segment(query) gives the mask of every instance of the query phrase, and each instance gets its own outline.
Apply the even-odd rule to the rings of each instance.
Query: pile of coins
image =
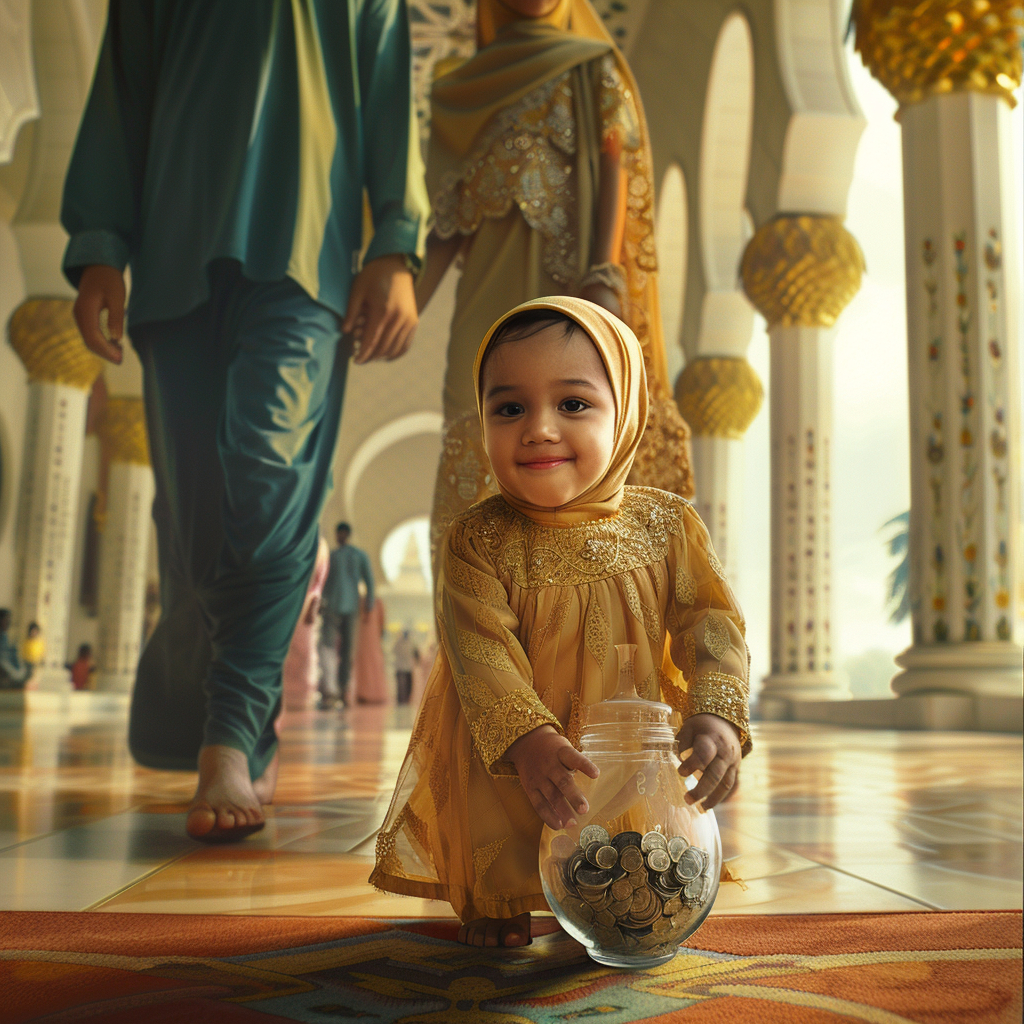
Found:
[[[680,836],[667,836],[659,832],[622,831],[612,836],[600,825],[588,825],[581,830],[579,846],[566,836],[556,837],[552,844],[552,856],[546,865],[549,884],[563,912],[604,948],[633,947],[646,950],[672,940],[674,934],[685,928],[696,910],[708,900],[713,884],[708,872],[709,854]]]

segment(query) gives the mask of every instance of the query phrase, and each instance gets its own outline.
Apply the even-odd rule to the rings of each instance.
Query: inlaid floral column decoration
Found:
[[[1024,13],[1018,0],[933,0],[923,3],[862,0],[857,10],[857,47],[870,71],[899,100],[903,150],[911,442],[910,587],[913,645],[896,660],[905,669],[892,682],[897,694],[942,690],[1018,698],[1022,691],[1020,531],[1020,426],[1018,289],[1019,255],[1011,215],[1015,203],[1010,112],[1021,80]]]
[[[694,473],[699,485],[693,503],[710,531],[716,552],[734,584],[740,570],[734,550],[742,520],[742,438],[759,411],[763,401],[763,385],[746,357],[704,356],[690,360],[676,382],[675,393],[683,419],[691,426]]]
[[[146,559],[154,481],[150,464],[142,399],[137,397],[111,397],[106,402],[99,427],[105,458],[109,460],[104,521],[101,543],[98,594],[99,616],[96,689],[129,692],[134,680],[142,639],[145,611]]]
[[[799,699],[829,699],[847,695],[834,674],[831,541],[832,345],[837,318],[859,289],[865,264],[859,247],[838,216],[783,214],[764,224],[747,244],[740,271],[747,296],[767,321],[770,341],[771,535],[771,671],[761,691],[761,709],[772,717],[771,701]]]
[[[41,627],[46,649],[44,665],[38,672],[38,688],[66,688],[68,676],[65,666],[74,554],[75,526],[81,472],[88,394],[100,370],[100,360],[85,347],[73,320],[71,299],[31,298],[16,309],[8,325],[9,340],[28,371],[30,383],[16,526],[17,569],[14,636],[21,637],[28,622],[36,621]]]

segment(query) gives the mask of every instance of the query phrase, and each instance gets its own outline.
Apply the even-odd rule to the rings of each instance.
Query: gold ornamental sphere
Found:
[[[101,371],[102,361],[85,346],[74,320],[72,300],[59,298],[34,298],[24,301],[12,314],[8,326],[9,342],[21,359],[28,372],[30,380],[57,383],[88,391]]]
[[[741,275],[746,295],[771,326],[831,327],[859,289],[865,267],[863,255],[854,237],[846,230],[839,217],[824,215],[781,215],[761,226],[748,243],[741,262]]]
[[[855,0],[853,16],[856,30],[855,45],[865,65],[902,106],[919,102],[931,95],[963,91],[976,91],[1000,96],[1015,106],[1014,92],[1022,82],[1022,38],[1024,34],[1024,9],[1018,0]]]
[[[759,411],[763,401],[763,386],[756,373],[745,358],[712,356],[695,358],[689,362],[677,380],[675,394],[681,412],[695,435],[735,439],[742,437]]]

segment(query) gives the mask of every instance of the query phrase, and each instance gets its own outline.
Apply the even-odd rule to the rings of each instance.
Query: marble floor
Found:
[[[184,835],[184,810],[195,776],[135,767],[125,747],[125,712],[84,702],[59,712],[0,713],[0,909],[413,917],[451,915],[447,904],[379,894],[367,885],[375,831],[384,813],[412,725],[407,709],[362,707],[341,713],[294,713],[283,720],[281,785],[265,831],[237,845],[212,847],[192,842]],[[740,791],[718,813],[727,864],[742,884],[723,884],[715,913],[780,913],[1020,908],[1022,904],[1022,740],[1014,735],[865,731],[790,724],[757,725],[754,752],[745,763]]]

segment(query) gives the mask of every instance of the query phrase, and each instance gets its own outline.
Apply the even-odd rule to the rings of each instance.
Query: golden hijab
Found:
[[[548,296],[523,303],[502,316],[487,332],[476,354],[473,371],[478,411],[483,429],[483,402],[481,372],[484,356],[495,333],[509,318],[528,310],[548,309],[567,315],[584,330],[598,351],[612,388],[616,409],[613,451],[609,463],[601,477],[585,491],[564,505],[554,508],[536,506],[513,495],[495,478],[500,492],[507,503],[528,518],[548,526],[566,526],[615,514],[622,499],[624,487],[646,427],[648,412],[648,389],[642,349],[633,331],[620,319],[602,307],[586,300],[570,296]]]

